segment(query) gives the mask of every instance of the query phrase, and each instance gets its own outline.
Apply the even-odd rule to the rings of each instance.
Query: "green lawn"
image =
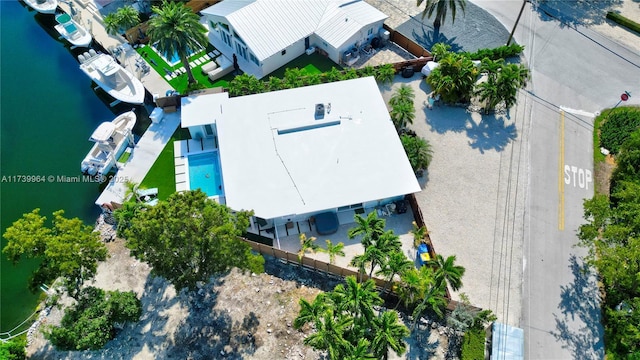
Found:
[[[150,46],[136,48],[136,50],[141,56],[146,59],[150,66],[159,74],[164,78],[166,74],[165,70],[174,71],[182,67],[182,63],[179,63],[174,66],[171,66],[164,61]],[[192,72],[195,78],[198,82],[208,88],[223,86],[227,86],[229,81],[234,77],[232,76],[226,76],[220,79],[215,82],[211,82],[205,73],[204,75],[201,70],[203,64],[192,67]],[[184,93],[187,87],[188,82],[188,78],[186,74],[182,74],[168,81],[168,82],[174,89],[180,93]],[[188,60],[193,61],[203,56],[207,53],[213,50],[213,47],[206,49],[191,56]]]
[[[267,76],[264,80],[271,76],[282,78],[284,77],[285,70],[288,68],[298,68],[308,75],[328,72],[333,66],[339,70],[343,68],[327,57],[321,55],[316,52],[315,54],[309,55],[304,54],[300,56],[276,70]]]
[[[190,137],[187,129],[178,128],[155,162],[145,177],[140,185],[141,188],[158,188],[158,198],[164,200],[176,191],[175,176],[174,151],[173,142],[177,140],[184,140]]]

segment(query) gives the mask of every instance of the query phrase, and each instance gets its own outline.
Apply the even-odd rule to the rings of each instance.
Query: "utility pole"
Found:
[[[508,46],[510,43],[512,39],[524,9],[526,4],[528,0],[523,0],[523,3],[518,16],[511,32],[509,36],[508,40],[506,44]]]

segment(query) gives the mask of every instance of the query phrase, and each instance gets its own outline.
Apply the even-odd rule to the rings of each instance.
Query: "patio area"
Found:
[[[330,240],[334,245],[340,242],[344,243],[345,256],[336,256],[335,265],[346,268],[355,269],[348,265],[353,257],[363,253],[364,249],[360,241],[360,237],[353,239],[348,239],[347,232],[356,225],[354,218],[356,214],[355,210],[338,211],[339,226],[336,233],[328,235],[321,235],[317,232],[316,225],[310,220],[292,222],[274,227],[272,223],[260,226],[256,223],[254,228],[247,231],[272,239],[274,247],[295,254],[300,250],[300,234],[304,233],[308,237],[316,237],[316,242],[321,248],[326,249],[326,240]],[[395,234],[399,236],[402,244],[402,250],[409,260],[415,261],[415,250],[413,246],[413,236],[412,232],[414,216],[409,206],[407,212],[402,214],[394,213],[378,217],[386,221],[386,230],[393,230]],[[304,254],[307,257],[329,263],[329,255],[321,252]],[[372,211],[376,211],[376,208],[368,208],[360,215],[365,217]]]

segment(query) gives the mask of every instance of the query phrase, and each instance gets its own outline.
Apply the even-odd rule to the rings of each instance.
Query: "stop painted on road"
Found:
[[[564,178],[565,184],[589,190],[589,183],[593,182],[591,170],[580,168],[576,166],[568,165],[564,164]]]

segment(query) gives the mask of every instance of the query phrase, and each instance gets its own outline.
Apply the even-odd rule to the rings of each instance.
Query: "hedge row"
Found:
[[[471,328],[464,334],[461,351],[461,360],[485,360],[485,355],[484,353],[485,349],[485,331],[481,329]]]
[[[512,44],[490,49],[480,49],[473,53],[465,52],[461,53],[466,56],[467,56],[472,60],[481,60],[485,58],[489,58],[491,60],[506,59],[510,57],[518,56],[524,50],[524,46],[516,44]]]
[[[629,138],[630,134],[640,127],[640,109],[634,108],[621,107],[620,108],[613,109],[605,115],[605,119],[600,128],[600,145],[614,154],[618,153],[621,145]]]
[[[640,33],[640,24],[617,13],[613,12],[608,12],[606,16],[606,18],[611,20],[617,23],[618,24],[628,28],[636,32]]]

